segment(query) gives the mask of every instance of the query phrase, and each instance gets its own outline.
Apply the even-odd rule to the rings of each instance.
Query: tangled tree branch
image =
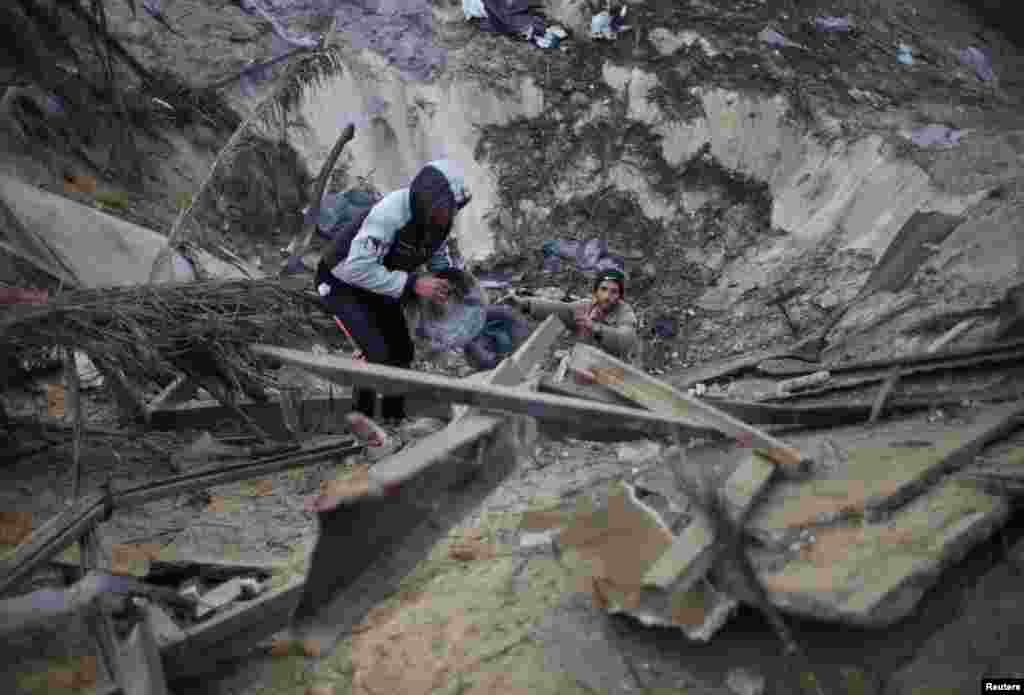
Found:
[[[178,243],[187,225],[192,219],[198,207],[205,202],[213,183],[224,166],[228,165],[243,147],[257,125],[269,126],[275,123],[283,123],[288,113],[298,105],[308,90],[322,85],[343,72],[343,64],[338,49],[327,45],[328,32],[321,44],[307,53],[290,66],[278,85],[253,111],[238,127],[215,158],[206,176],[186,207],[179,214],[168,236],[167,245],[155,259],[151,273],[151,282],[156,278],[160,268],[169,258],[171,249]]]

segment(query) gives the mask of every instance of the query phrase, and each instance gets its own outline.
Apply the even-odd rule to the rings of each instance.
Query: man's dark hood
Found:
[[[450,233],[456,210],[455,195],[447,177],[438,168],[428,165],[421,169],[410,185],[410,204],[412,212],[412,220],[409,231],[415,235],[415,239],[403,239],[434,252]],[[444,226],[433,225],[430,221],[432,211],[438,208],[447,209],[449,213],[449,223]]]

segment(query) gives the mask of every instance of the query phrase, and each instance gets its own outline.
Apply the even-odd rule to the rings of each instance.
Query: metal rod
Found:
[[[35,531],[25,543],[21,544],[12,556],[0,564],[0,594],[37,567],[52,558],[86,534],[101,520],[115,509],[130,507],[195,490],[247,479],[320,462],[326,457],[347,456],[360,452],[364,447],[353,444],[354,440],[347,438],[302,452],[276,455],[255,461],[219,467],[215,470],[177,476],[112,494],[106,498],[98,494],[89,495],[80,499],[71,507]]]

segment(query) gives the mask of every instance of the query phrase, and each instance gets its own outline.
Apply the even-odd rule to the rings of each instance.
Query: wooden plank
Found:
[[[555,343],[566,331],[564,323],[557,315],[550,315],[535,329],[531,335],[515,352],[511,357],[517,363],[524,373],[524,378],[529,377],[535,367],[540,367],[543,359]],[[493,382],[497,385],[505,385],[497,382]]]
[[[126,490],[117,494],[112,502],[116,508],[125,508],[191,491],[272,474],[291,469],[319,463],[331,458],[340,458],[360,452],[363,447],[355,445],[351,438],[334,437],[331,442],[316,444],[304,443],[295,450],[258,459],[218,465],[208,469],[172,477]]]
[[[913,367],[931,365],[940,368],[963,365],[968,366],[984,362],[988,358],[998,362],[1000,357],[1012,359],[1024,352],[1024,340],[1015,340],[1008,342],[980,347],[961,348],[932,353],[922,353],[900,357],[835,364],[816,364],[805,367],[787,367],[759,368],[758,372],[767,376],[778,377],[800,376],[826,369],[834,375],[862,371],[887,370],[894,367]],[[971,361],[975,359],[982,362]]]
[[[255,344],[250,347],[255,352],[308,370],[330,380],[377,388],[385,387],[431,391],[436,399],[467,403],[478,407],[527,415],[541,419],[559,420],[586,426],[617,425],[627,424],[639,428],[654,438],[698,435],[706,431],[680,417],[635,409],[585,402],[580,400],[537,393],[525,393],[516,389],[474,383],[398,368],[360,362],[337,356],[323,356],[286,348]]]
[[[94,600],[84,612],[84,618],[96,643],[101,663],[110,680],[117,683],[124,689],[126,677],[121,660],[117,634],[111,617],[105,605],[100,600]],[[94,526],[78,539],[83,568],[109,571],[109,559],[104,555],[97,528]]]
[[[84,496],[32,533],[30,537],[15,550],[14,554],[0,564],[0,593],[5,591],[40,565],[54,557],[77,540],[100,520],[105,512],[101,494],[93,494]]]
[[[305,577],[296,577],[283,586],[269,591],[260,597],[231,607],[207,621],[187,629],[180,638],[167,644],[162,651],[164,668],[170,677],[198,673],[215,664],[218,659],[235,655],[251,649],[252,645],[287,626],[291,612],[300,597],[305,584]]]
[[[411,478],[449,456],[457,449],[497,430],[505,420],[502,416],[471,413],[444,429],[418,441],[412,446],[401,450],[394,455],[378,463],[370,470],[371,490],[380,490],[386,487],[400,483]]]
[[[919,477],[899,487],[886,497],[868,504],[865,516],[870,520],[877,519],[882,515],[898,508],[936,484],[943,477],[959,470],[972,463],[981,452],[992,443],[1002,440],[1024,425],[1024,403],[1019,401],[1009,406],[1011,410],[1004,416],[984,429],[942,458],[938,465],[926,471]]]
[[[599,385],[578,383],[570,375],[563,379],[558,380],[553,377],[542,378],[540,382],[540,389],[545,392],[626,407],[639,407],[638,405]]]
[[[786,348],[782,350],[764,350],[742,355],[717,362],[693,368],[672,379],[673,384],[677,389],[685,390],[698,384],[716,380],[738,373],[754,369],[762,362],[790,357],[792,352]],[[810,371],[817,371],[813,367]]]
[[[704,397],[704,402],[752,425],[765,425],[827,427],[854,424],[868,419],[872,409],[871,404],[843,404],[797,405],[741,401]],[[551,377],[540,380],[540,388],[545,392],[614,404],[637,405],[598,385],[581,385],[570,380],[556,381]],[[962,403],[962,398],[943,398],[937,395],[896,398],[890,400],[887,410],[891,412],[906,412],[956,406]]]
[[[450,455],[458,449],[496,431],[505,421],[506,417],[478,412],[473,408],[458,414],[449,425],[442,430],[420,440],[415,444],[376,464],[370,471],[370,479],[378,485],[384,487],[402,482],[414,476]],[[531,336],[517,351],[501,362],[498,367],[478,378],[477,383],[505,386],[517,386],[523,383],[525,376],[537,368],[555,341],[565,330],[561,321],[552,315],[536,329]]]
[[[806,460],[800,452],[791,446],[708,404],[679,392],[667,384],[593,347],[578,343],[573,350],[573,364],[575,368],[585,370],[593,374],[597,382],[653,411],[676,415],[692,426],[713,429],[736,439],[741,445],[752,447],[778,464],[793,469],[803,467]]]
[[[901,370],[895,369],[885,380],[880,387],[872,406],[868,421],[870,423],[875,423],[881,414],[883,409],[893,390],[901,377]]]

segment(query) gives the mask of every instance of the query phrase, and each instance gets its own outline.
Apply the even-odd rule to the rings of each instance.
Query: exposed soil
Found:
[[[497,90],[512,77],[531,76],[544,93],[546,109],[540,118],[484,128],[477,158],[492,163],[505,200],[493,222],[502,252],[484,266],[521,274],[521,286],[586,295],[591,279],[565,262],[560,272],[543,271],[541,245],[548,240],[600,238],[627,255],[628,297],[640,314],[647,370],[662,374],[803,337],[851,295],[878,259],[822,243],[729,310],[697,302],[735,259],[751,258],[779,232],[771,228],[771,199],[766,186],[729,172],[712,157],[697,156],[675,168],[663,160],[659,138],[645,125],[625,120],[625,107],[601,77],[604,61],[657,74],[661,87],[649,96],[663,112],[683,122],[702,108],[689,90],[694,84],[788,97],[794,121],[834,139],[876,132],[952,189],[982,180],[1000,190],[992,209],[1023,199],[1016,158],[1024,139],[1007,148],[1020,103],[1022,61],[989,30],[944,2],[738,0],[725,3],[658,2],[630,6],[630,22],[641,29],[612,43],[570,42],[566,51],[548,52],[458,23],[440,32],[446,47],[481,57],[460,65],[461,77]],[[401,588],[364,619],[363,629],[323,659],[254,655],[203,681],[175,685],[179,693],[298,693],[317,683],[330,682],[337,692],[564,693],[594,692],[562,671],[551,670],[534,627],[578,587],[557,558],[516,546],[518,515],[527,510],[567,506],[591,492],[599,500],[607,482],[642,469],[616,445],[545,439],[525,465],[463,521],[408,578],[379,576]],[[145,572],[147,554],[177,551],[278,566],[277,581],[300,571],[315,525],[301,506],[303,496],[348,464],[340,463],[150,505],[115,517],[101,528],[108,543],[141,548],[136,569]],[[882,692],[879,682],[911,660],[929,637],[961,613],[981,576],[1005,562],[1007,548],[1024,534],[1019,513],[1001,533],[975,550],[927,594],[914,617],[890,629],[874,632],[796,620],[796,637],[836,692]],[[150,178],[107,177],[75,159],[52,159],[60,149],[45,142],[9,146],[23,175],[146,226],[165,231],[227,133],[193,124],[178,124],[163,141],[138,137],[150,159],[177,158]],[[799,692],[793,671],[767,623],[745,607],[709,645],[688,644],[675,631],[644,628],[630,619],[611,620],[633,677],[647,693],[719,692],[730,667],[753,667],[767,677],[770,693]],[[272,268],[299,221],[298,212],[310,175],[291,148],[263,140],[241,158],[203,215],[204,243],[221,243]],[[144,435],[88,434],[83,449],[86,490],[145,482],[173,472],[172,456],[200,436],[198,430]],[[70,488],[68,433],[46,433],[44,450],[3,464],[0,502],[5,510],[32,512],[35,527],[60,510]],[[80,624],[54,626],[11,646],[2,673],[16,692],[71,692],[77,686],[24,677],[91,651]],[[634,168],[657,194],[671,201],[698,190],[709,200],[695,211],[666,221],[647,216],[637,195],[615,185],[589,187],[623,162]],[[891,131],[906,121],[975,129],[987,137],[954,154],[913,149]],[[985,85],[958,63],[951,49],[970,38],[992,45],[999,84]],[[245,38],[221,40],[244,47],[210,67],[225,74],[269,49],[267,31],[249,32],[237,9],[225,4]],[[661,57],[649,36],[655,27],[696,30],[722,54],[709,58],[697,44]],[[912,276],[907,292],[926,301],[984,305],[995,296],[949,297],[944,275],[924,272]],[[941,333],[898,324],[899,311],[867,313],[864,323],[892,327],[890,344],[848,348],[851,356],[898,345],[897,327],[911,336],[932,339]],[[90,396],[89,427],[115,427],[114,406],[104,392]],[[821,14],[850,17],[858,28],[850,35],[818,33],[809,22]],[[768,24],[805,48],[768,49],[756,36]],[[462,377],[469,370],[458,357],[416,366]],[[45,394],[38,392],[20,398],[21,415],[44,413]],[[900,41],[915,46],[916,65],[902,67],[893,58]],[[102,196],[64,180],[79,173],[99,179]],[[245,434],[238,423],[210,423],[209,430],[222,437]],[[679,334],[665,338],[652,330],[661,317],[675,320]],[[581,189],[557,190],[566,169],[576,169]],[[57,584],[64,578],[47,569],[26,586]],[[137,46],[153,59],[168,56],[168,44]],[[864,388],[843,398],[870,402],[875,391]],[[470,545],[460,560],[449,553],[454,542]],[[404,660],[430,669],[402,668]],[[307,395],[320,388],[306,381]]]

